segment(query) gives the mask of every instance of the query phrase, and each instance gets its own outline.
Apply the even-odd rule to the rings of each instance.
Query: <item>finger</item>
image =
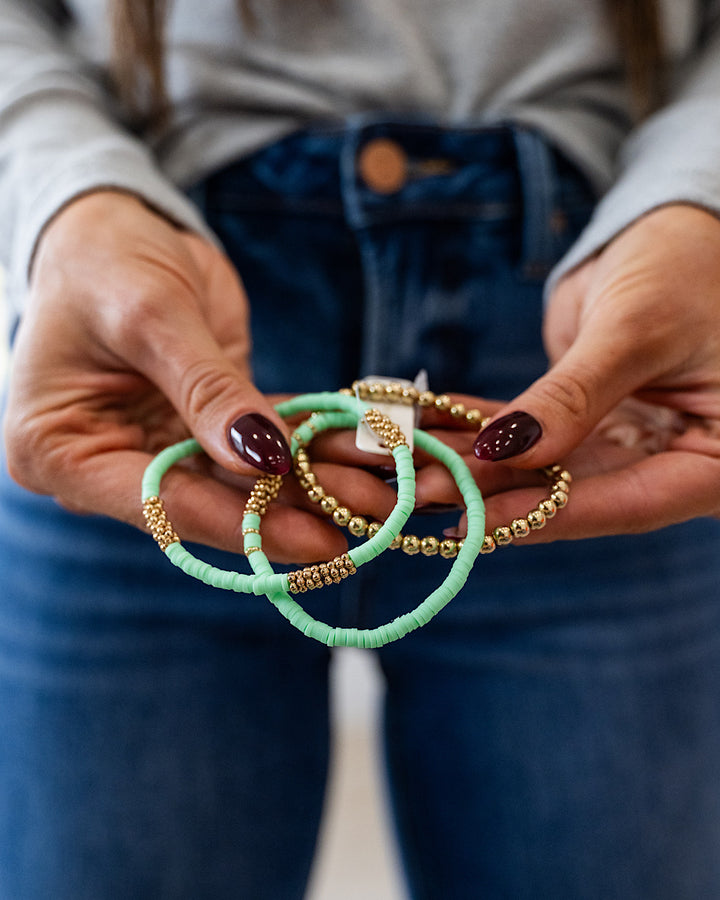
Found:
[[[533,532],[518,543],[540,543],[555,540],[574,540],[599,536],[642,533],[699,517],[717,515],[720,510],[720,460],[685,451],[672,451],[646,457],[628,467],[573,481],[567,506],[556,514],[545,528]],[[526,490],[495,495],[488,500],[486,510],[488,530],[500,524],[508,524],[515,516],[525,516],[537,499],[537,493]]]
[[[394,462],[389,454],[376,454],[361,450],[355,445],[355,429],[343,429],[324,432],[314,440],[310,449],[313,459],[335,462],[339,464],[377,470],[384,469],[389,471],[394,470]],[[444,422],[441,418],[433,417],[438,420],[433,428],[423,422],[423,428],[462,455],[472,455],[473,443],[476,437],[476,431],[465,426],[439,428],[438,425],[448,425],[446,416]],[[415,446],[413,453],[416,466],[424,466],[435,458]]]
[[[500,465],[480,462],[472,456],[463,456],[464,460],[485,499],[497,493],[510,491],[522,487],[546,487],[547,479],[538,472],[514,469]],[[445,466],[434,461],[416,471],[416,506],[420,507],[444,504],[462,505],[462,496],[453,477]]]
[[[583,440],[610,410],[654,376],[652,352],[638,352],[632,341],[617,338],[624,330],[605,321],[596,327],[590,322],[564,356],[542,377],[503,408],[480,432],[475,443],[475,453],[481,459],[492,461],[512,460],[513,465],[539,468],[563,458]]]
[[[469,430],[467,419],[462,415],[452,415],[445,411],[441,411],[434,407],[421,408],[420,427],[426,430],[433,428],[442,428],[450,430]],[[472,411],[484,419],[492,416],[505,405],[501,402],[471,395],[453,393],[449,395],[454,407],[464,408],[465,413]]]
[[[242,520],[247,493],[205,475],[178,465],[169,470],[163,478],[161,496],[172,525],[183,542],[195,542],[241,554],[243,550]],[[145,530],[140,493],[142,478],[151,456],[138,451],[111,451],[93,456],[77,470],[77,474],[57,496],[58,501],[72,510],[83,512],[101,512]],[[262,522],[263,547],[270,558],[278,562],[301,564],[334,557],[347,550],[347,542],[340,531],[328,523],[303,511],[278,502],[271,504]]]
[[[243,359],[247,351],[247,336],[241,311],[245,305],[243,290],[224,264],[220,270],[223,281],[223,300],[228,309],[238,309],[239,323],[229,322],[220,329],[226,342],[221,346],[196,303],[177,299],[169,306],[167,297],[158,292],[134,298],[135,306],[129,318],[129,333],[118,340],[127,351],[128,360],[161,389],[179,413],[189,430],[217,462],[234,471],[247,471],[248,466],[273,474],[285,474],[291,467],[291,456],[287,440],[287,429],[272,405],[250,381],[249,374],[234,361]],[[207,291],[218,291],[218,286],[212,283],[207,286]]]
[[[333,459],[344,464],[367,467],[381,463],[381,454],[377,454],[377,459],[356,447],[354,429],[340,429],[326,432],[313,441],[313,456],[318,459]],[[419,409],[419,427],[427,431],[442,430],[442,434],[438,431],[438,436],[459,452],[465,446],[471,446],[478,427],[470,426],[464,416],[453,416],[447,411],[441,411],[433,407]],[[470,395],[454,394],[450,395],[453,406],[462,408],[466,411],[475,410],[484,418],[492,415],[504,405],[500,402],[488,400]],[[389,414],[392,419],[392,406],[389,406]]]
[[[374,521],[384,521],[397,503],[397,495],[394,489],[382,480],[363,470],[325,463],[317,463],[312,470],[318,480],[314,487],[320,486],[323,490],[316,497],[315,501],[306,501],[309,507],[320,508],[320,499],[330,497],[337,501],[338,506],[347,508],[355,515],[360,515]],[[324,514],[330,515],[333,509]]]
[[[358,448],[355,442],[356,430],[352,429],[335,429],[326,431],[314,438],[311,445],[307,448],[313,463],[328,462],[342,467],[367,469],[391,476],[395,471],[395,461],[390,453],[372,453]]]

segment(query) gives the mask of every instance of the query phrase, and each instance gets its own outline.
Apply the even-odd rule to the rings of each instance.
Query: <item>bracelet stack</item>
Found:
[[[277,405],[277,410],[284,418],[310,412],[310,417],[295,429],[291,441],[295,473],[308,495],[338,525],[347,527],[353,536],[366,540],[334,559],[284,573],[275,573],[262,547],[261,521],[280,491],[283,476],[267,475],[258,478],[246,503],[242,523],[244,550],[253,574],[219,569],[193,556],[185,549],[168,516],[160,495],[161,479],[172,465],[203,450],[193,438],[167,448],[153,459],[143,476],[142,493],[143,510],[149,531],[170,561],[191,576],[219,589],[266,596],[288,621],[305,634],[330,646],[380,647],[429,622],[463,586],[478,555],[508,544],[544,526],[567,503],[571,474],[558,465],[541,470],[551,485],[550,495],[525,516],[485,534],[485,505],[472,475],[460,456],[437,438],[417,428],[413,432],[414,444],[446,466],[455,480],[466,507],[468,528],[464,540],[419,537],[401,533],[415,505],[415,475],[412,455],[405,434],[390,416],[365,404],[394,402],[442,411],[461,424],[479,428],[485,420],[480,411],[452,401],[451,397],[396,384],[357,382],[351,390],[302,395]],[[355,574],[358,568],[388,550],[400,548],[409,555],[440,556],[454,561],[440,586],[412,610],[375,629],[338,628],[313,619],[292,596],[336,584]],[[369,522],[351,511],[323,489],[313,471],[307,449],[315,436],[328,428],[354,428],[362,418],[393,456],[397,474],[397,502],[386,522]]]
[[[354,394],[364,401],[371,402],[399,403],[446,413],[460,424],[466,424],[474,428],[481,427],[490,420],[477,409],[467,409],[464,404],[453,401],[449,395],[437,395],[429,390],[419,391],[414,387],[395,383],[355,381],[350,389],[342,389],[340,393],[350,396]],[[542,500],[524,517],[515,518],[507,525],[496,527],[484,537],[480,553],[486,554],[545,527],[546,523],[567,505],[572,475],[560,464],[538,470],[550,487],[549,496]],[[327,493],[312,470],[310,458],[305,448],[301,446],[294,457],[294,471],[299,483],[311,501],[319,506],[338,526],[345,527],[354,537],[371,536],[381,527],[381,523],[367,520],[364,516],[355,514],[335,497]],[[462,546],[462,540],[432,536],[420,537],[413,534],[399,534],[388,549],[399,549],[408,555],[440,556],[450,559],[454,558]]]

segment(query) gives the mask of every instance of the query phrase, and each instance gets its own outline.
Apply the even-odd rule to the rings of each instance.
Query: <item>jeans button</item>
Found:
[[[381,194],[389,194],[394,193],[401,189],[407,181],[408,173],[408,160],[407,155],[401,146],[396,142],[387,138],[375,138],[370,140],[360,149],[357,160],[358,173],[367,186],[372,190]]]

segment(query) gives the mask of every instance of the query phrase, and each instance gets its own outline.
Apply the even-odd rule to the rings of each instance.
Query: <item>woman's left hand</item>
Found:
[[[477,437],[468,430],[447,427],[447,419],[430,413],[422,423],[464,456],[486,498],[488,529],[526,515],[544,495],[536,469],[561,461],[574,474],[569,504],[547,528],[532,533],[524,543],[648,531],[695,517],[720,515],[720,222],[707,211],[675,204],[649,213],[610,243],[600,254],[562,279],[550,300],[545,323],[545,342],[552,365],[547,373],[508,405],[452,394],[470,406],[476,406],[493,419]],[[433,460],[421,459],[416,483],[419,507],[461,502],[459,493],[448,473]],[[326,442],[321,454],[336,462],[361,466],[364,461],[341,435]]]
[[[476,442],[476,452],[491,465],[509,465],[517,472],[563,461],[577,476],[569,506],[547,532],[538,532],[538,539],[575,538],[647,531],[700,516],[720,514],[720,220],[706,211],[686,205],[670,205],[647,214],[616,238],[597,256],[565,277],[553,292],[546,315],[544,339],[552,365],[547,374],[495,414]],[[496,504],[506,510],[511,495]]]

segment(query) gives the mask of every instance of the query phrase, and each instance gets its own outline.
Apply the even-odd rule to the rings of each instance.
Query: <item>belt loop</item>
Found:
[[[523,199],[522,252],[521,264],[525,275],[530,278],[541,278],[547,275],[555,261],[556,241],[551,225],[555,196],[555,172],[550,150],[544,139],[534,131],[515,126],[513,132]]]

